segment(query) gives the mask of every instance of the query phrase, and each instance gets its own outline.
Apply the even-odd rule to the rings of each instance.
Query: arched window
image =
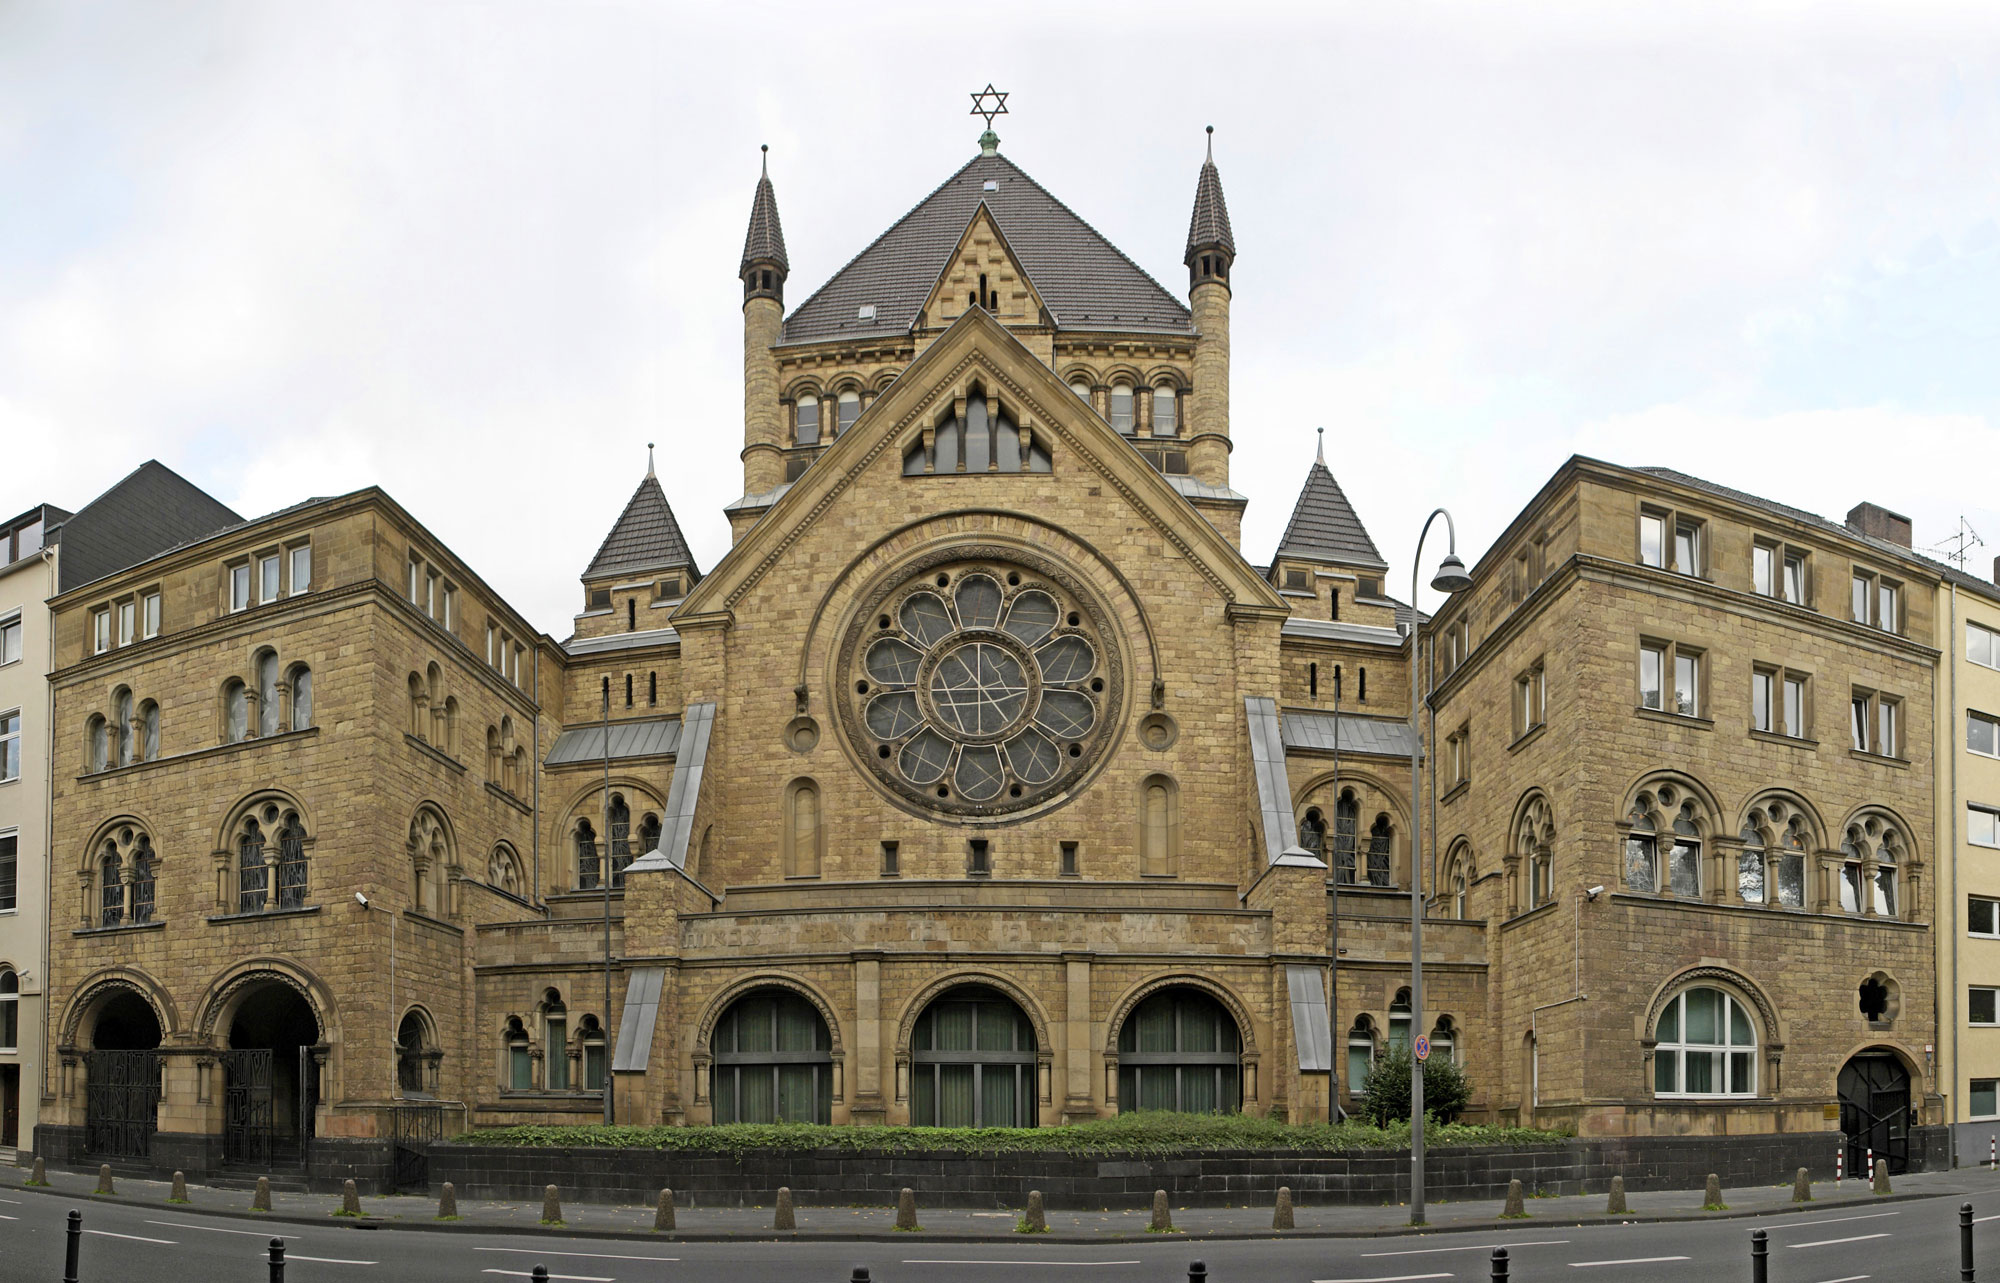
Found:
[[[86,867],[90,875],[85,881],[84,926],[105,927],[151,922],[154,917],[154,867],[156,860],[150,836],[133,824],[123,824],[111,832],[94,850]]]
[[[1804,817],[1794,813],[1788,820],[1784,831],[1780,853],[1776,861],[1777,900],[1780,905],[1799,908],[1805,905],[1807,832]]]
[[[634,675],[628,672],[625,676],[625,706],[629,708],[633,706],[634,700]]]
[[[1356,854],[1359,809],[1358,802],[1352,790],[1343,790],[1336,803],[1334,838],[1334,862],[1338,883],[1353,884],[1357,881]]]
[[[1318,807],[1309,807],[1299,824],[1298,841],[1300,847],[1323,859],[1326,853],[1326,824],[1322,813]]]
[[[1628,818],[1630,827],[1625,846],[1624,879],[1626,889],[1650,893],[1657,889],[1658,849],[1654,825],[1648,810],[1649,796],[1642,793]]]
[[[1766,869],[1767,855],[1762,834],[1753,819],[1747,819],[1740,835],[1742,846],[1738,856],[1737,888],[1739,897],[1745,903],[1760,904],[1766,901]],[[1758,812],[1752,811],[1752,817],[1758,816]]]
[[[611,874],[613,888],[621,888],[624,884],[624,871],[634,857],[631,844],[631,811],[623,795],[613,793],[609,810]]]
[[[1678,897],[1697,898],[1701,891],[1701,842],[1700,831],[1694,819],[1694,801],[1688,798],[1682,805],[1673,822],[1674,840],[1670,855],[1670,892]]]
[[[249,732],[249,699],[248,688],[240,679],[232,678],[225,685],[223,692],[224,716],[224,739],[226,743],[237,743],[247,739]]]
[[[835,427],[836,438],[844,433],[858,419],[861,409],[860,395],[855,389],[847,389],[839,393],[837,403],[837,415]]]
[[[497,728],[489,726],[487,734],[487,774],[490,781],[511,791],[511,780],[505,779],[500,734]]]
[[[489,859],[488,880],[489,885],[513,895],[522,895],[524,881],[519,860],[512,848],[503,843],[495,848]]]
[[[441,814],[427,805],[420,808],[413,817],[407,837],[407,851],[412,877],[412,906],[416,911],[434,916],[442,916],[449,911],[448,896],[448,881],[452,864],[449,829]]]
[[[544,1032],[545,1062],[545,1089],[552,1092],[571,1090],[571,1080],[568,1050],[568,1018],[566,1006],[557,990],[549,989],[545,993],[541,1009]]]
[[[529,1039],[521,1018],[513,1016],[508,1018],[503,1037],[505,1048],[505,1082],[508,1089],[518,1091],[533,1090],[533,1065]]]
[[[254,803],[237,822],[228,847],[235,855],[235,911],[245,914],[270,908],[296,908],[304,906],[309,889],[306,849],[308,838],[298,811],[275,798]]]
[[[998,992],[976,985],[953,989],[933,1002],[917,1019],[912,1042],[912,1123],[919,1126],[964,1127],[1036,1126],[1036,1048],[1032,1025],[1018,1007]]]
[[[1169,385],[1162,385],[1153,389],[1152,417],[1151,426],[1152,435],[1156,437],[1169,437],[1177,435],[1177,398],[1175,389]]]
[[[1698,987],[1677,994],[1662,1011],[1655,1026],[1654,1087],[1657,1097],[1751,1096],[1756,1094],[1756,1039],[1752,1016],[1736,998],[1718,989]]]
[[[820,402],[817,396],[808,394],[799,396],[795,406],[795,443],[801,446],[816,445],[820,438]]]
[[[160,709],[156,702],[147,699],[140,707],[140,761],[157,761],[160,751]]]
[[[1457,1046],[1456,1027],[1451,1016],[1440,1016],[1430,1035],[1431,1056],[1455,1063],[1458,1055]]]
[[[1874,889],[1873,912],[1880,916],[1897,917],[1897,862],[1899,854],[1893,830],[1887,833],[1877,849],[1873,883]]]
[[[150,837],[142,833],[137,838],[131,850],[130,921],[135,924],[150,923],[154,919],[155,895],[154,860]]]
[[[786,877],[816,877],[820,875],[823,837],[821,823],[819,789],[810,781],[795,781],[787,791],[783,855],[783,872]]]
[[[285,812],[278,834],[279,857],[276,872],[279,909],[301,908],[307,903],[309,885],[307,856],[305,850],[305,836],[301,822],[296,812]]]
[[[107,840],[99,864],[100,913],[99,925],[108,927],[120,925],[124,919],[124,891],[121,879],[121,863],[115,842]]]
[[[1526,876],[1526,907],[1531,909],[1549,902],[1552,897],[1552,864],[1555,833],[1546,799],[1537,793],[1521,808],[1515,831],[1514,851]]]
[[[1386,812],[1377,816],[1371,828],[1367,857],[1367,880],[1369,885],[1388,888],[1391,884],[1391,852],[1393,840],[1393,828]]]
[[[1390,1007],[1388,1026],[1388,1045],[1391,1050],[1409,1050],[1412,1038],[1412,1018],[1410,989],[1398,989]]]
[[[261,822],[252,816],[244,822],[236,843],[238,880],[237,913],[262,911],[268,903],[268,874],[264,859],[265,837]]]
[[[0,1051],[14,1052],[19,1046],[19,982],[17,973],[11,968],[0,968]]]
[[[1462,840],[1454,845],[1447,858],[1446,869],[1443,881],[1446,908],[1451,917],[1463,920],[1467,915],[1468,890],[1471,878],[1471,852],[1469,847]]]
[[[1346,1082],[1349,1093],[1357,1096],[1363,1094],[1366,1078],[1373,1065],[1376,1044],[1374,1027],[1370,1018],[1363,1014],[1357,1018],[1348,1033]]]
[[[1196,989],[1172,988],[1149,996],[1131,1012],[1118,1034],[1119,1108],[1123,1111],[1140,1109],[1206,1113],[1234,1113],[1241,1109],[1241,1040],[1234,1020],[1216,999]]]
[[[581,891],[599,888],[600,866],[595,829],[587,818],[578,820],[575,832],[576,866],[576,885]]]
[[[661,824],[657,815],[648,811],[642,818],[639,829],[636,857],[644,857],[660,846]]]
[[[593,1014],[586,1014],[580,1019],[577,1038],[581,1049],[583,1072],[583,1089],[592,1092],[603,1092],[607,1061],[607,1038],[599,1018]]]
[[[628,597],[627,606],[627,614],[628,632],[636,630],[636,599]],[[630,707],[630,675],[627,676],[628,696],[627,703]]]
[[[86,750],[86,764],[88,772],[95,773],[108,769],[110,760],[108,726],[102,715],[92,715],[87,721]]]
[[[1134,392],[1130,383],[1120,382],[1114,384],[1110,391],[1110,408],[1109,421],[1114,430],[1128,436],[1134,434]]]
[[[832,1091],[831,1034],[815,1005],[799,995],[778,988],[753,991],[733,1004],[717,1024],[712,1041],[711,1093],[716,1123],[830,1123]]]
[[[1179,840],[1177,790],[1169,778],[1157,775],[1146,778],[1142,786],[1140,873],[1144,876],[1171,876],[1175,871],[1175,862]]]
[[[1624,877],[1626,890],[1698,898],[1702,889],[1703,815],[1696,797],[1683,787],[1669,782],[1637,794],[1627,817],[1626,854]],[[1662,868],[1661,845],[1664,837],[1668,843]]]
[[[121,687],[114,695],[113,730],[114,741],[117,747],[117,764],[122,767],[132,764],[136,759],[136,745],[133,730],[134,711],[133,698],[129,690]]]
[[[422,1013],[414,1009],[406,1013],[399,1025],[396,1045],[398,1089],[404,1097],[433,1095],[432,1075],[427,1072],[437,1057],[434,1042]]]
[[[258,736],[269,737],[279,733],[280,725],[279,663],[275,653],[266,650],[257,657],[256,664],[258,711]]]
[[[1052,468],[1044,439],[1031,439],[1024,458],[1021,428],[1005,411],[996,409],[983,392],[975,391],[966,398],[964,419],[954,417],[936,425],[928,455],[921,437],[905,450],[903,475],[967,473],[1048,473]]]
[[[293,669],[290,677],[291,729],[297,731],[308,729],[314,725],[312,677],[311,669],[300,664]]]
[[[1076,378],[1071,381],[1069,385],[1071,391],[1088,405],[1092,403],[1092,386],[1088,380],[1081,378]]]
[[[413,672],[407,678],[409,711],[410,717],[409,733],[419,739],[427,739],[429,734],[428,699],[419,676]]]
[[[1899,866],[1907,861],[1907,844],[1900,830],[1879,814],[1866,814],[1848,826],[1842,845],[1841,907],[1851,913],[1871,912],[1877,916],[1896,917],[1899,913],[1897,887]]]
[[[456,756],[458,752],[458,742],[457,737],[459,708],[455,697],[448,696],[444,701],[441,718],[441,730],[437,742],[439,747],[452,756]]]

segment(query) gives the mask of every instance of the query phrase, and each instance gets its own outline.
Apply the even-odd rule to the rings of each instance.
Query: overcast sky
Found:
[[[1970,565],[1990,575],[2000,528],[2000,5],[1476,5],[1040,4],[288,3],[0,3],[0,518],[42,501],[73,507],[154,456],[248,515],[370,484],[382,485],[541,627],[566,637],[582,570],[660,444],[660,478],[704,569],[729,545],[721,508],[741,490],[740,253],[761,143],[769,143],[798,302],[977,150],[968,94],[990,80],[1011,93],[1001,149],[1175,292],[1205,126],[1211,123],[1239,249],[1233,324],[1233,484],[1251,497],[1244,552],[1268,560],[1325,426],[1329,462],[1392,565],[1391,585],[1408,575],[1416,527],[1433,504],[1453,509],[1465,554],[1479,553],[1570,453],[1679,468],[1838,518],[1864,497],[1913,516],[1920,547],[1951,537],[1962,514],[1990,541]]]

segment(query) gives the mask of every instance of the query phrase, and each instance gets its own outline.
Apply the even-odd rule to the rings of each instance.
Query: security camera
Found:
[[[357,903],[364,908],[368,908],[370,903],[367,897],[361,891],[355,891],[354,896]]]
[[[1594,901],[1602,894],[1605,889],[1604,885],[1598,885],[1586,889],[1585,894],[1589,900]]]

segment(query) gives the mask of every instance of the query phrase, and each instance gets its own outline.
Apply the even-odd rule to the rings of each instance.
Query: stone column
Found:
[[[853,956],[855,995],[855,1045],[852,1052],[854,1097],[849,1111],[853,1122],[868,1125],[878,1125],[887,1121],[881,1083],[883,1060],[880,973],[882,954],[875,951],[858,951]]]
[[[743,306],[744,436],[743,462],[746,494],[766,494],[783,482],[783,448],[786,435],[779,395],[779,369],[773,348],[779,337],[783,308],[780,300],[763,294],[747,298]],[[821,440],[831,440],[838,405],[822,403]]]
[[[1230,379],[1230,288],[1219,280],[1206,280],[1193,287],[1190,300],[1198,336],[1194,355],[1189,430],[1191,438],[1190,471],[1199,481],[1216,486],[1229,485],[1230,424],[1229,419]]]
[[[1099,1110],[1093,1089],[1096,1076],[1093,1071],[1098,1059],[1091,995],[1092,953],[1064,954],[1066,973],[1066,992],[1064,1025],[1065,1093],[1063,1120],[1067,1123],[1098,1117]]]

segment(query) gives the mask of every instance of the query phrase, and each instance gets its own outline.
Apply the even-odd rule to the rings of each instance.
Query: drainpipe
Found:
[[[540,765],[531,763],[533,775],[532,819],[533,825],[532,839],[534,872],[534,901],[547,915],[547,909],[541,875],[540,840]],[[540,682],[539,644],[530,652],[535,656],[533,690],[532,741],[535,754],[539,754]]]
[[[1948,813],[1950,890],[1950,988],[1945,994],[1934,993],[1934,1029],[1946,1023],[1945,1010],[1949,1010],[1951,1074],[1948,1119],[1962,1122],[1963,1094],[1957,1089],[1961,1071],[1959,1056],[1959,1022],[1956,1016],[1956,998],[1959,983],[1958,976],[1959,922],[1961,897],[1958,888],[1958,817],[1960,810],[1957,762],[1960,748],[1956,691],[1956,658],[1960,643],[1957,616],[1957,592],[1955,582],[1950,588],[1949,633],[1944,651],[1949,704],[1945,714],[1950,809]],[[1951,1152],[1956,1159],[1955,1134]],[[1941,867],[1946,858],[1943,852],[1939,853]]]
[[[37,1125],[41,1124],[40,1102],[53,1102],[55,1095],[50,1089],[49,1031],[50,963],[50,928],[54,914],[53,829],[52,811],[55,693],[53,684],[45,680],[45,733],[40,736],[48,782],[41,792],[44,811],[43,846],[45,919],[39,941],[40,971],[40,1056],[41,1082],[38,1087]],[[56,671],[56,652],[52,613],[45,603],[58,592],[57,565],[58,545],[47,543],[46,512],[44,518],[44,546],[40,554],[48,574],[48,591],[41,607],[42,624],[47,634],[48,653],[45,674]]]

